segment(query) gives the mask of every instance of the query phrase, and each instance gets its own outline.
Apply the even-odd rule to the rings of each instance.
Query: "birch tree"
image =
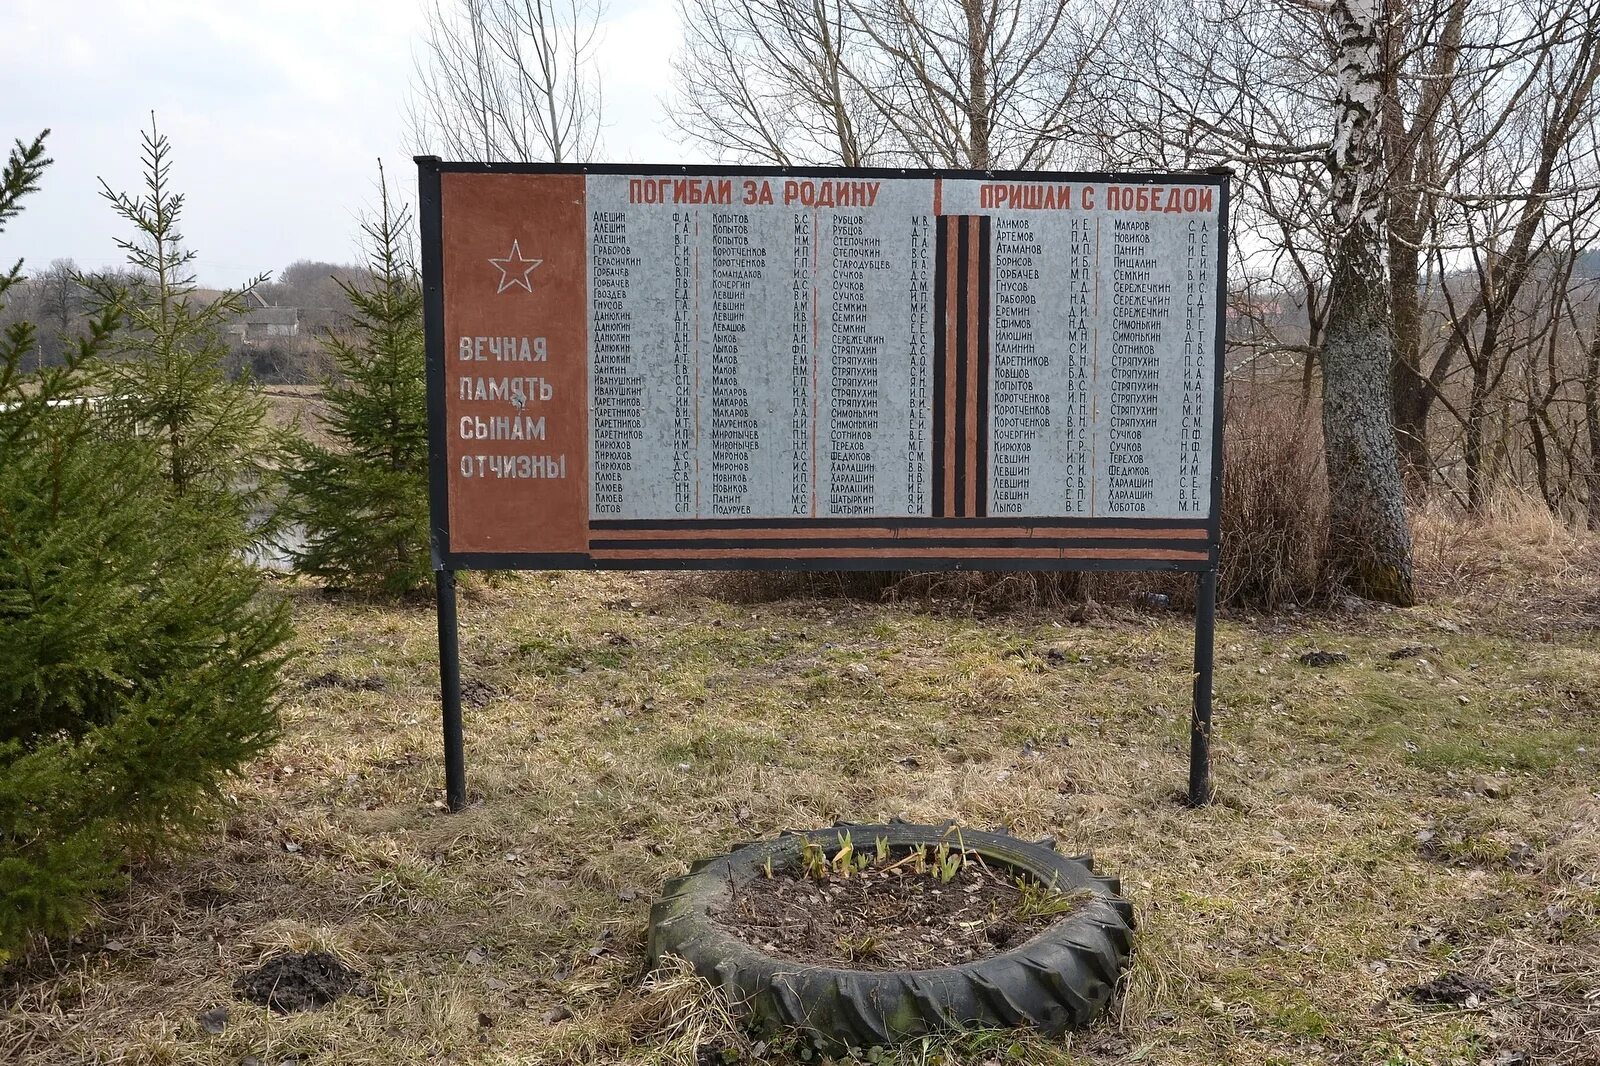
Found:
[[[1330,565],[1334,574],[1363,596],[1404,605],[1413,603],[1412,547],[1391,420],[1390,372],[1393,353],[1389,299],[1385,269],[1382,127],[1385,99],[1383,52],[1384,29],[1382,0],[1335,0],[1328,9],[1335,43],[1336,88],[1334,126],[1327,155],[1331,212],[1336,228],[1331,260],[1331,282],[1323,362],[1323,424],[1330,500]]]
[[[1385,115],[1397,102],[1387,89],[1383,0],[1339,0],[1330,4],[1268,0],[1201,0],[1171,5],[1147,23],[1145,47],[1154,61],[1146,68],[1105,71],[1122,104],[1114,120],[1129,131],[1118,142],[1120,165],[1171,168],[1221,164],[1236,169],[1234,223],[1246,237],[1230,298],[1237,312],[1248,314],[1260,281],[1286,302],[1297,297],[1306,319],[1299,335],[1268,337],[1264,345],[1298,350],[1304,359],[1306,401],[1313,393],[1312,365],[1320,367],[1323,433],[1330,493],[1328,578],[1366,597],[1397,603],[1413,602],[1411,544],[1391,418],[1392,327],[1384,245],[1388,184],[1382,132]]]

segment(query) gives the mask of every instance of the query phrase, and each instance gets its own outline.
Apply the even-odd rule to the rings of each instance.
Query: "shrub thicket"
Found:
[[[1312,603],[1328,590],[1321,583],[1328,550],[1327,489],[1320,430],[1314,411],[1304,409],[1293,399],[1267,391],[1256,393],[1242,391],[1229,399],[1225,423],[1219,600],[1226,604],[1256,610],[1276,610],[1289,605]]]
[[[400,596],[425,588],[431,577],[428,528],[426,403],[422,299],[418,274],[404,252],[410,213],[392,208],[385,185],[379,217],[363,227],[369,239],[371,282],[338,282],[351,307],[348,334],[329,334],[326,344],[339,376],[326,385],[327,430],[338,443],[333,449],[297,436],[287,439],[285,518],[304,528],[304,546],[294,552],[296,568],[338,588],[365,594]]]
[[[128,855],[166,847],[204,817],[204,801],[216,793],[228,772],[264,749],[276,733],[273,697],[288,631],[286,608],[263,599],[262,577],[235,552],[237,517],[208,493],[178,494],[168,480],[167,457],[154,436],[125,433],[106,412],[111,375],[97,358],[113,338],[119,309],[108,305],[63,365],[28,376],[23,370],[35,333],[25,322],[10,326],[0,344],[0,639],[0,934],[0,959],[36,933],[62,934],[81,918],[95,893],[114,884]],[[15,211],[16,200],[34,187],[47,161],[37,143],[15,149],[0,181],[0,224]],[[19,276],[0,274],[0,297]]]

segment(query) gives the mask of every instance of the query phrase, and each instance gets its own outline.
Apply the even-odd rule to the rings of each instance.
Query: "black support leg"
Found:
[[[1190,806],[1197,807],[1209,803],[1213,797],[1211,777],[1210,744],[1212,728],[1212,697],[1217,573],[1213,569],[1198,574],[1197,592],[1188,802]]]
[[[461,698],[456,589],[454,571],[443,569],[436,572],[436,589],[441,687],[443,714],[442,721],[446,778],[446,800],[449,811],[458,812],[466,806],[466,787]]]

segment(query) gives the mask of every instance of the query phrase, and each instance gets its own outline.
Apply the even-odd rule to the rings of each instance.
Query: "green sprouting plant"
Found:
[[[933,861],[933,874],[943,883],[950,883],[964,864],[965,849],[958,847],[953,851],[948,840],[943,840],[935,849]]]
[[[1019,921],[1042,917],[1053,918],[1062,916],[1078,909],[1092,894],[1085,890],[1068,893],[1060,892],[1054,881],[1048,885],[1020,875],[1015,882],[1020,897],[1014,914]]]
[[[800,868],[804,878],[819,881],[827,881],[829,874],[829,864],[826,850],[820,843],[807,839],[801,843]]]
[[[769,853],[763,864],[763,871],[766,878],[770,880],[774,875],[772,857]]]
[[[966,849],[957,830],[952,830],[956,837],[955,844],[947,838],[936,845],[923,844],[908,848],[903,856],[892,861],[892,850],[887,837],[877,837],[872,852],[857,849],[849,831],[841,831],[836,839],[836,850],[830,855],[826,845],[810,840],[802,840],[798,866],[803,879],[826,881],[834,877],[845,879],[863,874],[871,868],[885,874],[902,872],[915,876],[931,875],[944,884],[950,883],[970,861],[984,866],[981,856]],[[772,877],[770,857],[763,867],[768,877]]]
[[[842,878],[848,879],[856,869],[853,862],[854,850],[850,832],[844,831],[838,838],[839,847],[832,861],[832,870]]]

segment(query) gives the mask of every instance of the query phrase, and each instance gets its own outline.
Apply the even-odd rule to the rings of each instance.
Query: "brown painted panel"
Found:
[[[587,248],[583,175],[447,173],[441,175],[442,261],[450,546],[454,552],[579,553],[587,548],[588,505]]]

